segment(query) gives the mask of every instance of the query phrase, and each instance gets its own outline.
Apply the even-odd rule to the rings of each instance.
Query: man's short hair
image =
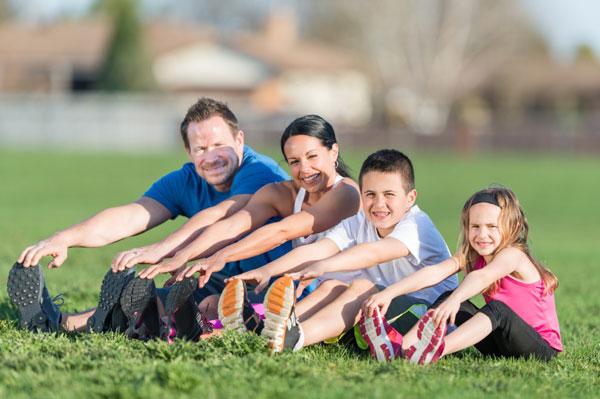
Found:
[[[200,122],[208,119],[214,116],[220,116],[227,124],[230,128],[233,135],[236,135],[239,130],[238,121],[234,113],[229,108],[226,103],[205,97],[202,97],[194,104],[189,108],[180,126],[180,131],[185,147],[189,149],[189,139],[187,134],[187,130],[191,122]]]
[[[397,173],[401,175],[404,190],[407,193],[415,188],[415,184],[414,169],[411,161],[406,155],[399,151],[392,149],[382,149],[368,156],[362,165],[359,176],[359,182],[362,187],[363,176],[368,172]]]

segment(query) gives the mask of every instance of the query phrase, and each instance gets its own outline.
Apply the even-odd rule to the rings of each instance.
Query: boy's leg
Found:
[[[337,336],[343,332],[353,327],[358,321],[358,316],[362,303],[371,295],[378,292],[377,288],[370,280],[360,279],[354,281],[345,291],[334,300],[311,317],[300,324],[304,334],[304,344],[305,346],[320,342],[326,339]]]
[[[343,293],[348,287],[348,285],[342,282],[335,280],[325,280],[316,289],[303,299],[296,304],[295,309],[296,315],[301,322],[311,317],[325,306],[329,304]]]

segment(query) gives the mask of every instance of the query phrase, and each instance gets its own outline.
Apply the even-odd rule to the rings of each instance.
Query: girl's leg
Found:
[[[442,356],[462,350],[478,343],[488,336],[492,331],[492,323],[489,317],[483,313],[479,312],[466,321],[450,334],[446,336],[444,350]]]
[[[198,305],[200,312],[209,320],[213,320],[218,318],[218,311],[217,306],[218,308],[219,295],[210,295],[204,298]]]
[[[348,287],[348,285],[337,280],[326,280],[319,285],[316,290],[311,293],[295,305],[295,309],[296,317],[301,321],[308,319],[324,307],[329,304],[343,293]]]
[[[378,291],[375,285],[368,280],[361,279],[353,281],[351,285],[345,289],[345,291],[334,300],[311,317],[300,323],[304,336],[304,346],[320,342],[329,338],[335,337],[354,326],[358,320],[358,314],[362,304],[368,297]]]
[[[490,335],[498,349],[499,355],[507,357],[534,357],[544,360],[550,360],[559,352],[554,349],[528,324],[508,306],[500,301],[491,301],[481,309],[481,313],[486,315],[491,322],[493,331]]]

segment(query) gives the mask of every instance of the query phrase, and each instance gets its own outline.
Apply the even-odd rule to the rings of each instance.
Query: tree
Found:
[[[150,62],[144,47],[142,29],[138,16],[136,0],[105,0],[97,8],[111,17],[113,24],[113,33],[99,74],[98,89],[109,91],[147,90],[155,88],[155,83]]]
[[[451,109],[457,98],[489,77],[506,60],[512,57],[530,34],[524,14],[514,0],[332,0],[328,2],[312,2],[316,9],[314,21],[317,34],[328,36],[342,44],[349,45],[361,52],[372,69],[375,79],[376,97],[382,99],[388,111],[396,115],[413,131],[424,134],[437,134],[445,129]]]

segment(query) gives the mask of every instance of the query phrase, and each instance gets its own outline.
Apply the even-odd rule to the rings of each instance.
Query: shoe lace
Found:
[[[63,293],[61,293],[55,296],[51,299],[52,303],[58,307],[59,307],[63,306],[65,301],[64,300]]]

